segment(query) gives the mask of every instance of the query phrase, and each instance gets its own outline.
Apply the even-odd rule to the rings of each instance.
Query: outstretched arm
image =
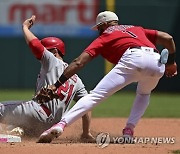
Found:
[[[172,36],[165,32],[159,31],[157,33],[157,37],[156,44],[158,45],[162,45],[163,47],[168,49],[169,51],[169,56],[168,61],[166,65],[165,74],[168,77],[172,77],[176,75],[177,75],[177,66],[175,60],[176,53],[176,49],[174,41]]]
[[[24,21],[23,26],[22,24],[22,28],[26,42],[29,46],[31,48],[32,52],[36,58],[40,60],[42,57],[44,51],[44,47],[41,43],[39,39],[30,31],[30,29],[33,25],[35,21],[36,17],[33,15],[32,17]]]
[[[83,67],[84,67],[84,65],[88,63],[88,62],[92,60],[92,58],[88,53],[84,52],[79,56],[79,57],[73,60],[70,64],[67,69],[65,69],[64,73],[63,73],[66,78],[69,78],[76,73]]]
[[[27,43],[28,45],[30,41],[31,42],[33,39],[37,39],[37,37],[29,30],[33,25],[35,21],[36,17],[33,15],[32,17],[24,21],[23,25],[22,26],[23,31],[25,39]]]
[[[53,90],[54,91],[56,91],[58,87],[59,87],[64,83],[73,75],[79,71],[82,67],[90,61],[92,60],[92,58],[88,53],[84,52],[80,55],[80,56],[72,61],[69,66],[65,69],[64,73],[60,76],[59,80],[53,85],[52,84],[49,88]]]

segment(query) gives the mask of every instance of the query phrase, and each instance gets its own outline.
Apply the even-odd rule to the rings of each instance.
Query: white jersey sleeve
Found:
[[[76,102],[81,98],[88,94],[87,90],[86,90],[84,85],[79,77],[77,79],[77,88],[76,93],[74,97],[74,101]]]
[[[41,69],[37,79],[36,90],[36,92],[40,90],[42,87],[46,87],[46,86],[54,84],[62,73],[63,73],[64,69],[65,65],[64,67],[64,62],[61,60],[60,60],[57,58],[50,52],[45,48],[44,47],[44,52],[42,57],[40,61],[41,63]]]
[[[48,72],[50,70],[56,65],[59,61],[54,55],[45,48],[44,49],[44,53],[40,61],[41,61],[41,64],[44,70]]]

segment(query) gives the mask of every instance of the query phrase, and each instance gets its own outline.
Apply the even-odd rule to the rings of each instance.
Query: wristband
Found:
[[[57,82],[53,85],[57,88],[58,88],[62,85],[59,81],[58,79]]]
[[[175,61],[176,53],[174,53],[176,52],[169,54],[167,64],[173,64]]]
[[[54,84],[56,88],[58,88],[68,80],[69,79],[65,76],[63,75],[65,74],[62,74],[59,79],[60,80],[56,80],[58,81]]]

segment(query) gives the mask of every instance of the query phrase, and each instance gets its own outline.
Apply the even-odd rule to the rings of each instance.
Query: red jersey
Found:
[[[135,47],[139,46],[150,47],[156,49],[155,45],[157,34],[157,30],[143,29],[142,27],[129,25],[115,25],[117,26],[112,26],[107,28],[103,33],[102,35],[101,35],[90,44],[83,52],[87,52],[90,56],[95,57],[100,54],[111,63],[117,64],[119,60],[122,56],[125,51],[130,47]]]

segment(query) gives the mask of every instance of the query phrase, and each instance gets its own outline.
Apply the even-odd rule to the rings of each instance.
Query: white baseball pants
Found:
[[[127,85],[134,82],[138,82],[136,93],[136,97],[127,123],[133,124],[135,126],[141,117],[144,113],[149,103],[149,99],[151,91],[155,88],[159,80],[163,76],[165,69],[165,65],[160,63],[159,64],[160,55],[153,50],[155,49],[145,47],[141,47],[141,49],[138,48],[128,49],[123,55],[116,66],[105,76],[89,94],[79,100],[69,111],[69,112],[62,117],[62,121],[65,121],[67,125],[71,124],[82,116],[87,112],[113,94]],[[119,98],[119,102],[122,100]]]

